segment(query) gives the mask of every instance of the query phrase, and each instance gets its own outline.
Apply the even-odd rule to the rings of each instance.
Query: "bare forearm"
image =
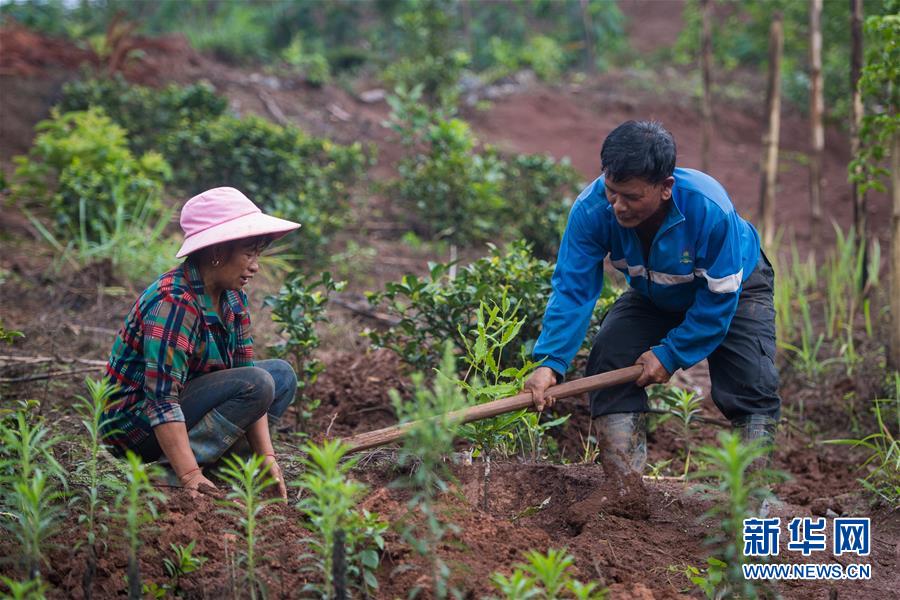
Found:
[[[160,447],[170,463],[176,474],[180,478],[185,474],[197,468],[198,464],[189,443],[188,433],[184,422],[171,422],[158,425],[153,429]]]
[[[258,455],[263,456],[275,453],[274,452],[269,430],[267,415],[264,415],[250,426],[246,431],[246,437],[251,449]]]

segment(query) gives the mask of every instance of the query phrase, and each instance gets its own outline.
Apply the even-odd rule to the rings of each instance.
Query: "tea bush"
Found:
[[[138,208],[162,215],[162,185],[171,175],[170,167],[160,154],[150,151],[138,157],[129,150],[126,131],[110,119],[101,108],[91,108],[85,111],[62,113],[54,108],[49,119],[41,122],[35,127],[38,134],[27,157],[17,157],[13,195],[16,200],[27,205],[49,205],[58,232],[68,239],[80,236],[90,241],[102,242],[114,228],[117,210],[122,207],[128,215],[139,213]]]
[[[118,74],[113,78],[79,80],[68,83],[63,87],[63,95],[58,107],[63,112],[87,110],[92,107],[101,107],[111,119],[128,132],[128,143],[133,152],[140,153],[157,148],[161,140],[170,133],[192,124],[211,120],[225,113],[228,105],[226,98],[215,93],[213,87],[207,83],[200,83],[182,87],[174,84],[158,89],[129,84]]]
[[[240,119],[226,114],[215,120],[192,124],[173,133],[163,142],[163,154],[175,165],[174,182],[189,195],[214,187],[226,185],[236,187],[245,193],[265,211],[303,224],[302,234],[289,237],[296,249],[307,257],[315,256],[315,250],[329,238],[343,221],[352,187],[362,175],[367,158],[360,143],[345,146],[311,136],[292,126],[283,127],[256,116],[250,116]]]
[[[504,174],[502,194],[507,205],[507,213],[514,220],[510,224],[516,229],[518,237],[533,243],[533,252],[541,258],[550,259],[556,255],[562,235],[566,225],[569,211],[581,187],[581,177],[566,158],[558,161],[548,155],[532,154],[524,154],[511,157],[504,165]]]
[[[456,118],[445,119],[437,112],[415,114],[405,102],[396,105],[392,117],[399,128],[412,135],[403,134],[408,144],[414,147],[412,155],[401,160],[398,166],[400,178],[393,186],[399,200],[418,216],[418,224],[430,237],[445,238],[458,243],[491,239],[499,233],[504,217],[505,202],[502,196],[503,164],[497,152],[488,147],[481,153],[476,151],[477,141],[468,124]],[[409,97],[408,101],[417,102],[422,88],[415,88]]]
[[[320,341],[315,328],[316,324],[327,320],[324,314],[329,292],[342,290],[347,282],[335,281],[328,272],[322,273],[318,280],[310,280],[302,273],[296,272],[290,275],[277,295],[266,297],[264,302],[272,311],[272,319],[280,325],[281,342],[268,348],[274,355],[291,359],[298,378],[298,414],[300,428],[318,406],[318,401],[307,397],[304,390],[315,382],[325,366],[313,355]]]
[[[535,258],[528,244],[520,241],[512,244],[504,251],[492,246],[490,255],[459,269],[453,279],[449,275],[453,263],[432,263],[427,278],[409,274],[399,281],[387,283],[383,292],[367,294],[371,307],[399,317],[399,323],[384,331],[368,331],[367,335],[375,346],[388,348],[395,352],[407,363],[418,369],[434,368],[439,360],[443,341],[451,339],[459,354],[465,353],[464,341],[459,334],[460,330],[466,331],[476,324],[478,308],[481,302],[505,295],[512,305],[518,306],[518,317],[524,321],[516,336],[508,341],[509,347],[517,349],[523,345],[529,354],[537,339],[543,314],[551,292],[551,281],[554,265],[546,260]],[[595,309],[594,320],[598,321],[619,294],[607,284]],[[586,344],[592,338],[587,335]]]

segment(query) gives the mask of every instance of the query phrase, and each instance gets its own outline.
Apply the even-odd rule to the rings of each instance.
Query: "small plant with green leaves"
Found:
[[[0,584],[6,588],[3,597],[9,600],[40,600],[45,598],[48,590],[46,584],[39,580],[33,580],[18,581],[4,576],[0,576]]]
[[[401,423],[413,423],[406,432],[398,458],[399,464],[410,472],[394,483],[400,487],[411,490],[412,495],[407,505],[410,511],[403,530],[403,537],[419,555],[427,557],[430,564],[431,593],[434,598],[446,598],[449,593],[449,568],[437,551],[441,541],[448,532],[455,530],[455,526],[445,520],[438,506],[439,497],[451,488],[452,475],[444,458],[453,451],[453,442],[458,432],[458,425],[450,414],[467,406],[466,397],[456,382],[456,363],[451,344],[446,343],[440,369],[431,387],[426,386],[423,375],[419,373],[412,375],[413,399],[405,403],[395,390],[390,391],[394,407]]]
[[[770,447],[758,440],[748,444],[743,443],[738,432],[722,432],[718,436],[719,446],[703,446],[698,449],[702,466],[699,470],[690,474],[691,479],[706,480],[695,487],[696,491],[711,492],[717,495],[715,504],[702,518],[714,518],[717,530],[706,542],[717,547],[725,564],[721,587],[717,592],[746,597],[756,597],[757,589],[753,581],[744,578],[741,566],[745,559],[743,552],[743,522],[754,515],[755,508],[773,496],[766,482],[786,479],[785,473],[764,467],[757,468],[758,462],[770,451]]]
[[[683,472],[686,477],[690,468],[691,460],[693,433],[693,426],[702,409],[702,396],[697,390],[689,390],[673,386],[667,386],[665,392],[660,396],[667,405],[670,412],[679,420],[681,427],[680,436],[683,444],[684,464]]]
[[[184,592],[180,585],[182,577],[198,571],[209,558],[202,556],[197,556],[193,554],[197,540],[193,540],[186,546],[171,543],[170,547],[174,555],[174,559],[166,557],[163,560],[164,571],[169,578],[169,581],[160,585],[153,582],[147,583],[142,586],[144,594],[156,598],[164,598],[170,593],[176,597],[180,597]]]
[[[108,533],[108,526],[105,518],[109,512],[107,503],[103,499],[104,491],[112,488],[109,479],[103,476],[100,470],[100,456],[103,445],[104,428],[109,425],[109,420],[104,418],[114,388],[108,381],[87,379],[85,383],[89,393],[87,397],[79,396],[75,405],[77,411],[87,432],[87,437],[81,438],[88,456],[76,471],[86,477],[86,484],[80,495],[80,502],[84,508],[79,517],[79,523],[83,524],[86,530],[86,537],[84,541],[88,553],[86,568],[82,578],[82,588],[85,598],[89,599],[92,595],[93,579],[96,573],[98,540],[105,545],[104,539]]]
[[[893,377],[893,388],[892,397],[875,399],[872,408],[875,417],[876,431],[859,439],[828,440],[824,443],[847,445],[864,448],[869,452],[868,458],[860,465],[860,469],[868,469],[868,474],[859,481],[867,491],[890,506],[896,506],[900,500],[900,437],[897,432],[900,432],[900,373],[894,372]]]
[[[298,378],[297,427],[302,432],[306,422],[318,406],[319,401],[306,396],[305,389],[314,383],[325,366],[313,354],[319,346],[320,340],[316,330],[316,324],[327,322],[325,312],[330,292],[341,292],[347,282],[335,281],[329,272],[322,273],[318,279],[312,280],[302,273],[296,271],[287,280],[277,295],[265,297],[264,304],[272,310],[272,318],[280,327],[281,342],[268,348],[274,355],[291,359]]]
[[[266,457],[254,455],[243,458],[235,455],[222,458],[222,465],[217,474],[229,487],[226,498],[218,503],[223,513],[230,516],[237,521],[240,529],[233,533],[244,541],[243,553],[241,557],[244,563],[245,581],[249,595],[253,600],[266,597],[266,590],[263,582],[257,575],[257,561],[256,548],[261,538],[259,531],[264,524],[261,513],[268,506],[281,501],[281,498],[264,498],[265,491],[276,483],[264,462]]]
[[[40,572],[49,540],[58,529],[63,508],[62,504],[67,492],[64,471],[53,455],[53,448],[60,438],[50,436],[49,431],[39,419],[35,420],[28,413],[29,405],[23,404],[19,409],[5,416],[0,423],[0,510],[10,518],[3,518],[2,525],[11,535],[18,545],[22,565],[30,580],[41,586]]]
[[[347,574],[367,594],[374,592],[378,586],[374,573],[380,561],[379,550],[383,549],[383,534],[387,526],[377,516],[367,512],[361,513],[354,508],[365,492],[367,486],[348,477],[359,459],[355,457],[344,460],[349,448],[337,440],[326,440],[321,445],[309,444],[303,446],[305,471],[297,485],[304,494],[296,506],[308,520],[303,524],[314,536],[309,540],[316,563],[310,568],[324,576],[324,586],[309,585],[307,590],[318,592],[325,598],[335,597],[335,585],[348,582],[334,582],[334,554],[339,532],[343,532],[343,555],[347,564]]]
[[[545,553],[533,550],[525,554],[526,562],[514,565],[512,574],[508,576],[495,572],[491,579],[495,586],[503,595],[506,600],[525,600],[531,598],[559,599],[572,598],[583,600],[601,600],[607,597],[608,590],[599,588],[596,582],[584,583],[576,579],[572,571],[575,562],[574,557],[563,550],[550,549]]]
[[[157,519],[157,503],[162,502],[165,498],[150,482],[150,477],[156,474],[154,465],[145,465],[139,456],[130,451],[126,453],[125,482],[117,482],[115,506],[117,510],[117,515],[123,522],[124,531],[128,546],[127,580],[129,600],[141,600],[143,591],[139,561],[140,535],[143,528]]]
[[[15,339],[24,337],[24,335],[21,331],[8,329],[4,326],[2,320],[0,320],[0,342],[12,345]]]

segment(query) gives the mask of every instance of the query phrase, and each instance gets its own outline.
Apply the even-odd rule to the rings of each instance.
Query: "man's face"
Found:
[[[605,192],[607,199],[613,208],[618,223],[625,228],[635,228],[664,209],[663,205],[669,201],[671,197],[674,178],[670,177],[658,184],[653,184],[638,178],[633,178],[622,181],[613,181],[607,177],[605,181]]]

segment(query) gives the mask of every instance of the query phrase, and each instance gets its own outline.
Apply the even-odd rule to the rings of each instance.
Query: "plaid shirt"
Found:
[[[129,312],[113,346],[107,368],[107,378],[117,389],[104,416],[108,421],[104,429],[104,439],[114,454],[123,455],[127,449],[134,449],[150,435],[153,427],[163,423],[185,421],[180,404],[180,394],[186,382],[201,375],[223,369],[253,365],[253,349],[246,295],[241,291],[227,290],[222,297],[222,320],[214,310],[212,299],[205,294],[202,280],[197,268],[187,261],[180,266],[164,274],[143,292]]]

